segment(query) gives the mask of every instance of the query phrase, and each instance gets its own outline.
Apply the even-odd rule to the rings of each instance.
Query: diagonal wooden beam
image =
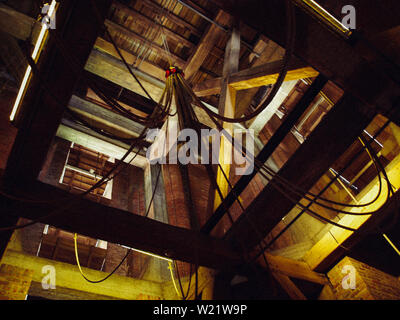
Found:
[[[265,265],[265,260],[261,257],[257,260],[264,268],[268,267],[272,272],[280,273],[293,278],[300,279],[323,285],[328,284],[329,280],[325,274],[314,272],[309,266],[306,262],[285,258],[286,257],[276,256],[265,252],[265,256],[268,263],[268,266]]]
[[[144,60],[141,60],[138,69],[161,81],[165,81],[165,70],[154,64]],[[95,43],[94,48],[99,50],[119,60],[121,59],[118,53],[112,43],[98,36]],[[134,65],[137,60],[137,56],[126,50],[119,48],[124,58],[129,65]]]
[[[350,146],[374,117],[372,113],[367,116],[361,113],[362,103],[353,97],[345,94],[339,102],[325,117],[302,145],[297,150],[293,156],[288,160],[278,174],[303,190],[309,190],[328,169],[333,162]],[[227,238],[233,241],[240,241],[249,249],[258,244],[295,205],[272,185],[271,181],[259,194],[227,233]],[[291,195],[292,201],[299,201],[303,194],[298,195]],[[254,226],[258,229],[255,233]]]
[[[156,103],[145,97],[130,90],[128,90],[104,78],[98,76],[85,70],[85,76],[90,78],[94,80],[97,87],[109,97],[111,97],[120,102],[129,106],[146,114],[151,114],[156,106]],[[77,86],[84,92],[78,92],[78,95],[85,97],[87,94],[88,86],[84,81],[80,81]]]
[[[47,152],[75,86],[78,76],[65,60],[63,55],[52,40],[52,36],[41,57],[39,68],[43,78],[49,86],[49,90],[56,92],[57,101],[44,91],[38,77],[33,77],[24,100],[21,105],[20,112],[17,116],[19,130],[7,164],[5,175],[7,181],[14,183],[18,180],[32,180],[36,179],[46,158]],[[62,1],[57,11],[57,27],[56,31],[74,58],[78,66],[82,70],[104,22],[99,21],[90,2]],[[96,1],[100,15],[104,18],[111,4],[110,0]]]
[[[15,10],[8,6],[0,3],[0,30],[7,33],[20,40],[29,40],[30,38],[32,44],[34,44],[42,26],[42,24],[33,18]]]
[[[319,76],[303,96],[296,106],[268,142],[259,153],[256,158],[258,162],[265,163],[279,145],[290,131],[295,124],[301,117],[308,107],[324,86],[327,80],[323,76]],[[214,228],[225,213],[225,207],[228,208],[233,204],[236,199],[236,195],[240,195],[257,173],[259,171],[255,169],[252,173],[242,176],[234,186],[232,191],[228,194],[224,200],[224,203],[219,206],[214,212],[214,213],[204,225],[202,228],[202,232],[209,233]]]
[[[308,300],[305,296],[301,291],[293,282],[288,276],[282,274],[277,272],[273,272],[272,275],[286,292],[292,300]]]
[[[206,58],[209,54],[218,39],[225,34],[225,32],[213,24],[211,24],[203,36],[195,51],[192,54],[187,61],[187,63],[184,68],[185,77],[190,80],[193,76],[200,68]],[[215,21],[220,24],[225,26],[231,24],[231,16],[224,12],[225,11],[220,10],[216,16]]]
[[[400,193],[396,192],[389,200],[389,201],[382,206],[383,203],[386,199],[387,189],[384,185],[383,193],[377,202],[373,205],[363,208],[363,212],[374,212],[370,215],[358,216],[343,216],[338,223],[356,228],[358,232],[354,232],[333,227],[308,251],[304,257],[305,261],[309,264],[312,269],[319,272],[326,272],[345,255],[347,255],[350,250],[367,236],[366,230],[370,230],[384,222],[386,223],[391,219],[398,208],[400,201]],[[400,167],[400,158],[399,156],[387,166],[386,169],[389,179],[396,189],[400,186],[400,179],[398,174]],[[367,199],[370,199],[375,196],[378,183],[377,178],[370,184],[375,187],[367,187],[368,193],[361,194],[361,203],[365,203]],[[393,226],[393,230],[397,230],[398,224]]]

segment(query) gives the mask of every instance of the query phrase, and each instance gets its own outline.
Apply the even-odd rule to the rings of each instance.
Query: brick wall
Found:
[[[400,300],[400,280],[395,277],[349,257],[345,257],[334,267],[328,272],[328,276],[333,286],[333,290],[338,300]],[[342,282],[347,273],[342,273],[342,271],[345,266],[349,266],[354,267],[355,273],[355,289],[343,289]],[[349,280],[344,279],[347,284]]]
[[[34,271],[18,267],[5,264],[0,265],[0,300],[25,300],[26,296],[28,293],[32,279]]]
[[[134,213],[143,215],[145,212],[144,183],[144,173],[142,169],[131,165],[127,165],[115,178],[113,181],[112,198],[110,202],[110,206],[114,207]]]

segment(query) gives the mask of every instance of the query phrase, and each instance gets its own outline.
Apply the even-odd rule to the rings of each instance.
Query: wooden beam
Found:
[[[284,289],[291,299],[296,300],[308,300],[305,296],[301,291],[293,282],[289,277],[279,273],[275,272],[271,273],[275,279],[276,279],[283,289]]]
[[[116,134],[121,133],[123,136],[138,137],[143,130],[144,126],[138,123],[112,111],[104,108],[92,102],[85,100],[74,95],[71,99],[69,103],[69,109],[83,117],[91,120],[102,125],[107,128],[109,132],[116,131]]]
[[[97,50],[93,50],[86,63],[85,70],[105,79],[126,89],[146,97],[147,96],[138,83],[129,72],[125,64],[119,59]],[[162,94],[165,83],[148,75],[140,71],[133,69],[133,71],[140,80],[143,86],[154,100],[158,101]]]
[[[360,242],[366,236],[365,231],[386,221],[393,215],[400,202],[400,193],[396,192],[387,203],[384,203],[388,192],[387,187],[383,186],[382,194],[374,204],[360,209],[360,208],[351,209],[352,212],[374,212],[370,215],[354,216],[347,215],[341,218],[337,223],[348,226],[359,230],[356,232],[341,229],[337,227],[332,227],[306,254],[304,258],[313,270],[320,272],[326,272],[341,258],[348,253],[344,248],[350,249]],[[400,177],[399,173],[400,167],[400,156],[397,156],[385,169],[391,183],[396,189],[400,187]],[[378,180],[374,179],[359,195],[360,203],[365,203],[372,199],[376,196],[378,188]]]
[[[42,54],[39,68],[43,78],[49,85],[49,89],[57,93],[57,102],[43,89],[41,83],[37,77],[33,77],[24,100],[20,107],[20,111],[17,116],[18,133],[6,167],[5,179],[11,183],[21,182],[25,180],[32,180],[36,179],[46,158],[47,152],[75,86],[78,76],[66,62],[64,57],[50,36],[50,41]],[[58,36],[62,38],[65,46],[70,50],[79,68],[83,68],[103,24],[94,13],[92,5],[88,2],[62,1],[57,11],[57,27]],[[105,16],[111,4],[110,0],[96,1],[100,16]],[[66,23],[69,27],[63,27]]]
[[[110,157],[120,160],[129,148],[129,145],[123,143],[101,135],[81,125],[76,124],[70,120],[63,119],[61,124],[56,132],[56,136],[63,139],[83,146],[90,149],[95,150]],[[148,161],[144,154],[139,153],[134,159],[136,153],[134,150],[125,160],[125,162],[144,169],[148,165]]]
[[[165,33],[167,40],[170,39],[191,49],[196,45],[186,38],[178,34],[162,25],[158,21],[154,21],[151,19],[132,8],[129,7],[121,3],[115,2],[113,4],[117,9],[122,10],[126,12],[145,27],[149,26],[156,30],[160,30],[162,28],[164,33]]]
[[[267,85],[274,84],[279,75],[282,65],[282,60],[268,63],[240,71],[233,74],[229,77],[229,85],[236,90],[243,90]],[[284,81],[290,81],[299,79],[316,77],[319,73],[317,71],[310,67],[305,66],[302,62],[297,61],[291,63]],[[207,80],[195,85],[193,89],[196,94],[200,97],[220,93],[221,87],[221,78],[217,78],[215,79]]]
[[[258,162],[265,163],[279,145],[290,131],[295,124],[301,117],[308,107],[318,94],[325,84],[326,80],[323,76],[319,76],[303,96],[289,115],[267,143],[258,154],[256,158]],[[202,232],[209,233],[214,228],[225,213],[225,208],[229,208],[233,204],[236,199],[236,195],[240,195],[257,173],[257,168],[252,173],[242,176],[225,199],[223,204],[222,204],[215,210],[213,215],[209,219],[202,228]]]
[[[164,17],[168,20],[172,22],[177,25],[187,29],[191,31],[190,32],[199,37],[201,36],[201,34],[197,27],[188,22],[179,16],[173,13],[174,12],[170,12]],[[155,9],[158,13],[161,13],[166,9],[157,3],[150,0],[141,0],[141,4],[146,7],[151,9]]]
[[[87,77],[92,78],[95,82],[97,87],[109,97],[110,97],[137,110],[139,110],[147,114],[151,114],[156,106],[156,104],[148,98],[135,92],[126,89],[106,79],[89,72],[85,72]],[[80,86],[86,91],[88,87],[83,81],[77,85]],[[86,95],[87,92],[84,92],[83,95]]]
[[[272,272],[276,272],[281,273],[287,276],[308,281],[319,284],[324,285],[328,284],[329,280],[325,274],[318,273],[312,270],[307,263],[301,261],[285,258],[286,257],[276,256],[265,252],[265,256],[268,263],[268,267]],[[257,260],[265,269],[266,267],[264,259],[261,257]]]
[[[400,121],[400,113],[399,108],[394,110],[393,102],[399,94],[400,88],[390,77],[386,69],[379,68],[381,58],[375,50],[366,46],[354,36],[353,41],[347,41],[339,36],[328,27],[300,8],[295,7],[296,25],[296,39],[301,37],[302,41],[295,41],[294,54],[299,58],[334,82],[340,87],[362,101],[371,108],[378,108],[382,114]],[[225,1],[217,0],[216,4],[232,14],[240,16],[243,22],[256,29],[281,46],[285,48],[286,29],[282,27],[282,22],[286,20],[286,14],[285,3],[279,0],[272,0],[267,2],[262,0],[253,0]],[[376,11],[381,15],[375,16],[372,20],[385,22],[386,16],[381,9]],[[400,11],[400,3],[393,1],[390,5],[392,12]],[[391,15],[391,22],[397,25],[398,21]],[[329,0],[324,6],[338,2],[333,0]],[[394,65],[391,72],[397,69]],[[372,8],[377,4],[371,3]],[[373,83],[369,79],[374,79]],[[366,20],[373,24],[370,20]]]
[[[185,75],[186,79],[190,80],[199,69],[219,38],[224,35],[225,32],[213,24],[211,24],[203,36],[198,45],[196,49],[189,58],[184,68]],[[224,12],[225,11],[220,10],[216,16],[215,21],[222,25],[230,25],[232,20],[231,16]]]
[[[236,94],[236,90],[229,86],[228,83],[229,76],[233,73],[238,71],[240,54],[240,33],[238,29],[234,28],[226,47],[223,71],[222,91],[219,103],[219,114],[223,116],[232,118],[235,114]],[[222,194],[220,195],[217,189],[214,199],[214,210],[221,204],[222,200],[221,196],[225,198],[229,191],[229,184],[228,182],[233,155],[234,149],[233,151],[232,141],[228,141],[226,137],[222,135],[221,137],[219,155],[219,162],[220,166],[217,171],[216,181]],[[224,122],[223,127],[233,138],[233,124]]]
[[[9,265],[26,268],[33,270],[33,282],[41,286],[44,275],[41,270],[45,266],[54,266],[56,273],[56,288],[45,290],[35,285],[35,293],[47,298],[58,299],[58,295],[61,294],[61,299],[67,295],[70,299],[74,299],[75,291],[78,296],[83,296],[82,292],[92,297],[101,297],[104,299],[124,299],[133,300],[138,299],[140,294],[150,295],[156,299],[163,299],[163,294],[161,285],[156,282],[136,279],[115,274],[104,282],[94,285],[86,281],[80,273],[76,265],[34,256],[13,250],[7,250],[1,262]],[[105,277],[107,273],[88,268],[82,267],[84,273],[90,279],[97,280]]]
[[[363,116],[361,112],[363,106],[357,99],[345,94],[339,102],[325,117],[302,145],[298,148],[293,156],[287,161],[282,169],[278,172],[280,176],[286,179],[303,190],[309,190],[328,169],[333,162],[351,145],[373,118],[374,114]],[[262,240],[285,215],[296,205],[275,188],[270,182],[246,209],[228,232],[226,237],[232,241],[239,241],[250,249]],[[300,195],[291,195],[293,201],[298,201],[303,197]],[[257,226],[258,232],[254,230],[252,226]]]
[[[231,86],[237,90],[243,90],[267,85],[274,84],[279,76],[279,72],[282,66],[282,61],[277,61],[249,69],[241,71],[231,76],[229,82],[230,86]],[[307,78],[312,78],[318,76],[319,73],[311,67],[303,66],[299,66],[304,64],[297,62],[290,64],[289,69],[286,76],[284,81],[289,81]]]
[[[184,68],[186,61],[182,58],[172,53],[168,53],[163,47],[156,44],[146,39],[142,36],[131,30],[114,22],[107,19],[105,22],[106,27],[110,29],[115,32],[119,32],[127,37],[132,38],[138,41],[142,42],[143,45],[148,46],[167,61],[170,59],[172,59],[171,63],[181,68]]]
[[[41,29],[42,24],[33,18],[28,16],[13,9],[4,4],[0,4],[0,30],[11,35],[16,38],[20,40],[26,40],[30,39],[32,44],[35,43]]]
[[[198,83],[193,86],[193,90],[195,94],[199,97],[201,97],[213,95],[220,94],[221,90],[221,83],[222,77],[212,79],[208,80]]]
[[[148,74],[161,81],[165,81],[165,70],[156,65],[141,59],[139,69]],[[113,44],[99,37],[96,40],[94,47],[99,50],[110,55],[119,60],[121,59]],[[134,65],[138,58],[133,54],[127,51],[120,48],[121,53],[129,65]]]
[[[111,242],[146,251],[173,259],[194,263],[198,261],[200,265],[212,268],[231,268],[240,264],[241,260],[236,252],[231,248],[229,243],[219,239],[206,236],[188,229],[176,227],[125,211],[80,198],[58,188],[36,181],[25,188],[19,187],[18,193],[27,192],[35,199],[51,199],[52,203],[25,203],[2,197],[0,199],[4,214],[20,215],[32,220],[37,219],[42,222],[64,230]],[[56,215],[44,217],[54,211],[58,211]],[[53,201],[58,198],[61,201]]]

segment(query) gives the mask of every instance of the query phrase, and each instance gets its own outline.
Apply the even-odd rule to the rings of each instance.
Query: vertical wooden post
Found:
[[[223,78],[221,88],[221,94],[219,104],[219,114],[220,114],[226,117],[235,117],[236,90],[228,85],[229,77],[232,73],[237,72],[239,67],[240,43],[240,34],[238,29],[234,28],[226,47],[223,71]],[[219,162],[227,178],[229,178],[230,165],[232,158],[232,153],[233,149],[232,144],[225,136],[221,136],[221,141],[219,158]],[[223,197],[225,197],[228,193],[228,184],[220,168],[217,173],[217,182]],[[233,123],[223,123],[223,128],[233,137]],[[217,191],[214,201],[214,210],[220,205],[221,199]]]

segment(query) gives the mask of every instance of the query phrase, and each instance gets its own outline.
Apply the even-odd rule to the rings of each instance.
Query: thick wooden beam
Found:
[[[165,70],[156,65],[141,59],[139,69],[140,70],[152,76],[153,77],[162,81],[165,81]],[[99,37],[96,40],[94,47],[99,50],[110,55],[117,59],[121,60],[121,59],[113,44]],[[120,51],[129,65],[134,65],[137,59],[137,57],[131,53],[126,50],[120,49]]]
[[[309,190],[328,169],[333,162],[351,145],[373,118],[374,114],[367,116],[361,115],[362,104],[355,98],[345,94],[339,102],[328,114],[289,160],[285,164],[278,174],[304,190]],[[283,194],[275,188],[270,182],[246,209],[228,232],[226,237],[232,241],[239,241],[250,249],[262,240],[285,215],[296,205]],[[298,201],[303,197],[298,195],[291,195],[292,201]],[[257,232],[252,228],[257,227]]]
[[[153,297],[153,299],[163,299],[163,293],[161,285],[156,282],[136,279],[115,274],[104,282],[96,284],[92,284],[86,281],[80,273],[77,266],[62,262],[34,256],[13,250],[7,250],[2,260],[2,263],[31,270],[33,271],[33,290],[28,292],[47,298],[54,299],[77,299],[79,296],[87,298],[88,297],[104,299],[120,299],[135,300],[140,298],[140,295],[148,295]],[[53,266],[56,272],[55,277],[55,288],[46,290],[42,288],[42,280],[45,275],[42,271],[44,266]],[[83,271],[89,279],[98,280],[106,277],[107,273],[83,267]]]
[[[187,61],[187,63],[184,69],[186,79],[190,80],[193,76],[200,68],[207,56],[214,46],[216,42],[225,32],[213,24],[211,24],[203,36],[195,51],[192,54]],[[223,26],[230,25],[232,17],[223,11],[221,9],[216,16],[215,21]]]
[[[295,42],[294,51],[295,55],[343,89],[362,101],[372,109],[377,107],[382,114],[400,121],[399,108],[393,111],[393,102],[399,94],[400,88],[390,77],[386,69],[379,68],[381,57],[374,50],[367,46],[355,36],[352,41],[348,41],[334,32],[328,27],[298,7],[295,7],[296,25],[296,38],[303,40]],[[253,0],[225,1],[217,0],[216,4],[232,14],[237,14],[247,24],[263,33],[269,38],[285,48],[286,28],[282,28],[282,23],[286,24],[286,17],[285,2],[278,0],[265,1],[261,0]],[[400,3],[391,1],[390,6],[392,12],[398,12],[400,8]],[[383,10],[377,10],[378,16],[371,20],[378,21],[385,21],[386,16],[382,14]],[[329,0],[324,6],[338,1]],[[392,23],[398,23],[391,14]],[[392,72],[398,67],[393,66]]]
[[[234,28],[226,47],[223,70],[222,91],[219,103],[219,114],[223,116],[232,118],[235,114],[236,94],[236,90],[232,88],[228,85],[229,76],[233,73],[238,71],[239,66],[240,44],[240,33],[238,29]],[[229,184],[230,166],[234,150],[231,142],[228,141],[225,136],[222,136],[220,141],[219,160],[220,166],[217,171],[216,181],[219,187],[221,195],[217,190],[214,199],[214,210],[222,203],[222,197],[225,198],[229,191]],[[233,124],[224,122],[222,127],[233,137]]]
[[[125,136],[134,137],[138,137],[143,130],[144,126],[138,123],[112,111],[104,108],[92,102],[85,100],[74,95],[71,99],[69,103],[69,109],[81,116],[85,118],[96,122],[107,128],[109,132],[116,131],[117,135],[119,133]]]
[[[103,136],[96,132],[95,132],[88,128],[65,119],[64,118],[56,133],[57,137],[61,138],[68,141],[73,142],[89,149],[95,150],[112,158],[121,159],[130,146],[122,142]],[[144,154],[141,151],[135,158],[136,150],[134,150],[125,160],[124,162],[129,163],[140,168],[144,168],[148,165],[148,161]]]
[[[30,39],[31,43],[35,43],[41,29],[42,24],[33,18],[28,16],[13,9],[12,8],[2,4],[0,4],[0,30],[11,35],[16,38],[20,40],[26,40]]]
[[[293,282],[289,277],[280,273],[274,272],[272,274],[273,276],[278,282],[281,286],[286,292],[292,300],[308,300],[305,296],[301,291]]]
[[[38,77],[34,77],[28,89],[27,94],[20,107],[20,111],[17,115],[19,130],[6,167],[5,178],[12,183],[36,179],[46,158],[47,152],[75,86],[78,76],[68,64],[50,36],[50,41],[42,54],[39,68],[43,78],[49,84],[49,90],[57,94],[57,101],[44,91]],[[102,21],[99,21],[90,2],[68,0],[61,2],[57,12],[57,29],[52,31],[57,32],[59,37],[63,39],[65,47],[69,49],[77,64],[82,70],[102,26]],[[110,0],[96,1],[100,16],[105,17],[111,4]]]
[[[222,77],[212,79],[208,80],[195,84],[193,88],[194,93],[199,97],[201,97],[213,95],[220,94],[221,90],[221,83]]]
[[[156,104],[148,98],[134,92],[126,89],[106,79],[89,72],[85,72],[86,76],[94,80],[96,84],[104,94],[116,100],[133,108],[141,111],[147,114],[151,114],[156,106]],[[83,82],[81,82],[77,85],[87,91],[87,85]],[[86,92],[83,93],[86,94]]]
[[[64,230],[111,242],[146,251],[173,259],[194,263],[198,260],[200,265],[213,268],[230,268],[240,264],[241,260],[227,242],[198,233],[187,229],[176,227],[125,211],[80,198],[58,188],[40,182],[36,182],[22,190],[18,189],[19,193],[29,191],[32,198],[53,201],[49,203],[26,203],[2,197],[0,199],[4,214],[22,216],[32,220],[37,219],[42,222]],[[54,211],[58,211],[56,215],[44,217]]]
[[[372,215],[352,216],[348,215],[342,217],[338,223],[357,229],[357,232],[341,229],[337,227],[332,227],[306,254],[304,258],[313,270],[320,272],[326,272],[341,258],[349,252],[343,248],[351,249],[368,235],[365,231],[384,222],[387,223],[396,211],[400,202],[400,193],[396,192],[387,203],[384,203],[388,192],[387,187],[383,186],[382,194],[377,202],[372,205],[362,208],[354,208],[350,211],[357,212],[372,212]],[[400,177],[399,173],[400,167],[400,156],[397,156],[385,169],[391,183],[396,189],[400,187]],[[376,196],[378,188],[378,180],[376,179],[359,195],[360,203],[365,203]],[[397,230],[395,225],[392,230]]]
[[[229,84],[237,90],[242,90],[273,84],[275,83],[279,75],[279,72],[282,66],[282,61],[277,61],[249,69],[241,71],[233,75],[230,79]],[[307,78],[312,78],[318,76],[319,73],[311,67],[304,66],[303,64],[298,62],[294,62],[290,66],[284,81],[289,81]]]
[[[268,142],[259,153],[256,158],[258,162],[265,163],[279,145],[290,131],[295,124],[300,118],[323,87],[327,80],[323,76],[319,76],[297,104],[296,106]],[[229,208],[233,204],[236,199],[236,195],[240,195],[257,173],[259,171],[255,169],[252,173],[242,176],[224,200],[224,203],[220,205],[202,228],[202,232],[209,233],[214,228],[225,213],[225,208]]]
[[[86,63],[85,70],[90,72],[128,90],[146,97],[147,96],[138,83],[131,74],[124,63],[120,60],[106,53],[97,50],[93,50]],[[133,69],[133,73],[139,78],[143,86],[150,95],[154,101],[158,101],[162,94],[165,83],[140,71]]]
[[[181,68],[184,68],[186,61],[182,58],[172,53],[168,53],[163,47],[156,44],[152,42],[150,42],[142,36],[129,29],[114,22],[110,20],[106,20],[105,23],[106,27],[107,27],[115,32],[119,32],[128,37],[136,40],[141,42],[147,46],[148,46],[167,61],[170,59],[172,59],[171,63]]]
[[[287,276],[308,281],[319,284],[324,285],[328,284],[329,280],[325,274],[318,273],[312,270],[307,263],[301,261],[285,258],[286,257],[276,256],[265,252],[266,259],[268,263],[268,268],[273,272],[281,273]],[[261,265],[266,268],[265,262],[261,256],[258,260]]]
[[[267,85],[274,84],[279,75],[282,65],[282,60],[272,62],[240,71],[233,74],[229,77],[229,85],[236,90],[243,90]],[[291,63],[284,81],[298,80],[299,79],[316,77],[319,73],[311,67],[307,67],[304,63],[297,61]],[[221,90],[221,78],[214,79],[208,80],[195,85],[193,89],[197,96],[205,96],[215,94],[219,94]]]

